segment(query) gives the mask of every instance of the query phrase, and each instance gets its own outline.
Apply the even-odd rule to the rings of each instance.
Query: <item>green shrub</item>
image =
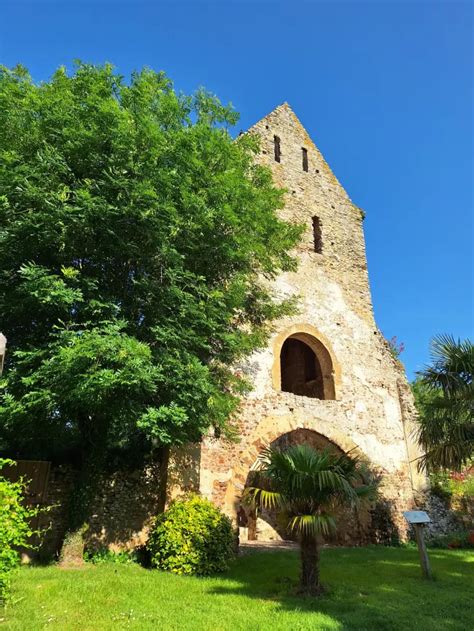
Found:
[[[133,551],[125,551],[115,552],[107,548],[102,548],[95,551],[86,551],[84,554],[84,561],[98,565],[107,563],[124,564],[128,564],[137,562],[136,556]]]
[[[452,549],[463,548],[461,549],[474,548],[473,536],[471,532],[467,531],[458,531],[443,535],[431,537],[427,540],[427,546],[431,548]]]
[[[20,561],[19,548],[33,548],[30,540],[33,535],[37,533],[31,529],[30,522],[42,509],[28,507],[23,504],[23,498],[25,487],[25,481],[12,482],[0,475],[0,604],[5,601],[9,591],[11,571],[18,566]],[[13,461],[0,458],[0,471],[3,467],[14,465]]]
[[[230,519],[209,501],[197,495],[193,495],[187,498],[175,500],[164,513],[157,518],[148,543],[152,566],[179,574],[209,575],[226,570],[230,561],[234,555],[235,536]]]

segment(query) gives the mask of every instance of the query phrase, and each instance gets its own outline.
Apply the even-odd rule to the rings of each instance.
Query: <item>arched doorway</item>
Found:
[[[261,541],[284,540],[292,540],[291,536],[286,529],[287,522],[284,516],[279,514],[275,511],[263,510],[256,511],[240,505],[239,512],[240,540],[257,540]],[[356,509],[350,507],[337,509],[335,513],[337,525],[337,532],[333,535],[326,537],[324,542],[336,545],[350,545],[359,544],[366,539],[370,522],[370,508],[362,506]],[[293,445],[300,444],[307,444],[318,450],[328,450],[337,454],[345,453],[340,447],[323,435],[313,430],[303,428],[299,428],[280,435],[269,446],[284,450]],[[252,469],[247,476],[246,486],[261,485],[262,481],[259,477],[258,471]]]
[[[274,447],[283,450],[293,445],[302,444],[307,444],[318,450],[328,450],[334,453],[342,454],[343,450],[337,445],[325,436],[313,430],[305,428],[298,428],[281,435],[271,443],[271,447]]]

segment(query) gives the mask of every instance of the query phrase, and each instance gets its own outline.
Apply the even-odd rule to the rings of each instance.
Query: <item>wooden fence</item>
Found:
[[[43,505],[46,495],[51,467],[51,462],[41,461],[19,460],[12,466],[6,466],[0,469],[0,475],[13,482],[23,479],[26,484],[26,498],[29,505]]]

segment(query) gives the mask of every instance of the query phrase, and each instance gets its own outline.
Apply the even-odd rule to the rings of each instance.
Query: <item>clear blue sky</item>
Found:
[[[125,75],[145,65],[168,72],[179,90],[190,91],[202,85],[233,104],[242,113],[239,128],[245,129],[285,100],[290,103],[355,203],[366,210],[365,225],[370,276],[377,322],[387,338],[396,335],[407,347],[402,356],[410,376],[427,361],[430,336],[444,331],[462,337],[473,336],[474,232],[473,205],[473,4],[469,2],[352,2],[250,1],[140,2],[103,1],[11,2],[3,0],[0,5],[0,63],[10,66],[20,62],[28,67],[35,80],[46,80],[56,67],[78,58],[90,62],[110,61]]]

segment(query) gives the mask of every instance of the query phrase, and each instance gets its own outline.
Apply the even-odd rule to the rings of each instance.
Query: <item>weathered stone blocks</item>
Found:
[[[285,273],[275,280],[274,289],[280,297],[299,296],[298,314],[283,319],[276,324],[276,331],[266,348],[254,354],[241,369],[253,382],[253,390],[242,404],[238,419],[240,442],[235,445],[209,438],[201,445],[198,488],[235,519],[240,506],[240,498],[250,470],[264,446],[277,440],[283,435],[305,429],[321,435],[343,450],[356,449],[382,476],[381,493],[385,502],[379,523],[389,520],[403,539],[407,530],[401,512],[414,505],[414,491],[424,485],[424,479],[416,471],[417,450],[412,440],[412,427],[415,411],[412,396],[402,366],[392,355],[374,320],[367,269],[361,210],[355,206],[288,105],[284,103],[257,124],[247,133],[258,134],[261,141],[260,162],[271,167],[276,185],[286,189],[286,204],[280,215],[287,220],[305,224],[306,228],[303,238],[295,252],[299,263],[297,271]],[[290,336],[307,343],[316,356],[324,383],[324,400],[282,391],[281,362],[281,347]],[[245,528],[263,537],[275,537],[274,531],[261,525],[255,529]],[[357,536],[362,540],[370,538],[370,520],[366,520]],[[274,136],[279,138],[279,161],[274,160]],[[318,242],[315,249],[314,217],[318,226]],[[299,392],[322,392],[317,389],[299,387]],[[308,157],[307,172],[303,167],[303,152]],[[302,379],[303,369],[295,378]]]

